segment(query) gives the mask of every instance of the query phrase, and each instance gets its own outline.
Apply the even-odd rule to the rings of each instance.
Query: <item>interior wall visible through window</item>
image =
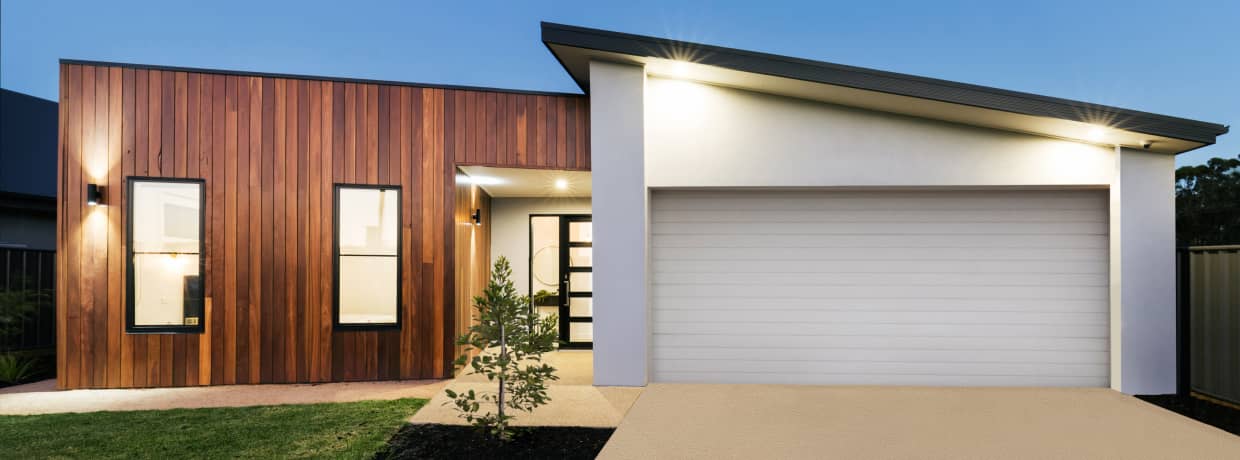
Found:
[[[129,247],[127,329],[133,332],[152,332],[201,331],[203,318],[202,239],[203,197],[204,182],[197,180],[176,180],[131,178],[129,182]]]
[[[399,236],[400,193],[397,187],[383,187],[338,185],[336,212],[337,219],[336,290],[337,295],[336,324],[340,327],[375,327],[399,325],[399,287],[400,265]]]

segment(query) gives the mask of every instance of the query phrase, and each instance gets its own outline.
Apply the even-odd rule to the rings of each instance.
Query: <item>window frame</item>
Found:
[[[206,293],[208,282],[206,270],[205,236],[206,188],[206,180],[198,178],[182,178],[147,176],[126,176],[125,181],[125,232],[126,308],[125,313],[126,319],[125,330],[126,334],[202,334],[205,330],[205,323],[209,321],[207,309],[208,299]],[[199,185],[198,266],[202,289],[203,311],[197,325],[161,325],[145,326],[136,324],[136,310],[133,229],[134,208],[133,203],[134,185],[139,182],[172,183],[191,183]]]
[[[400,185],[391,185],[343,183],[333,183],[332,234],[332,260],[333,274],[332,297],[332,315],[333,331],[377,331],[401,329],[404,307],[403,291],[402,287],[404,266],[403,239],[400,235],[403,231],[403,191]],[[397,194],[396,226],[397,230],[396,269],[396,321],[391,323],[342,323],[340,319],[340,258],[343,257],[340,252],[340,193],[341,189],[355,189],[384,191],[395,190]]]

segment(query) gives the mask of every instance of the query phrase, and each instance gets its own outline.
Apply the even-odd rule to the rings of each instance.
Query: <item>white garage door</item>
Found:
[[[831,192],[821,191],[656,191],[652,197],[653,329],[652,369],[654,381],[683,382],[944,385],[1108,386],[1108,198],[1103,190],[1058,191]]]

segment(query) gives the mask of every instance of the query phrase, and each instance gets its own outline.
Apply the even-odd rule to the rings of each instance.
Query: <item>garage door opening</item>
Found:
[[[1107,195],[1104,190],[838,191],[655,191],[652,198],[652,380],[678,382],[997,386],[1109,386],[1108,222]]]

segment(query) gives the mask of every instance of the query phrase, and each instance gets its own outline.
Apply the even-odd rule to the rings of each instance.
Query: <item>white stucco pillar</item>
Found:
[[[644,110],[645,70],[639,66],[592,61],[590,65],[592,202],[593,212],[594,384],[612,386],[644,386],[647,382],[647,354],[649,338],[647,290],[647,236],[648,194],[645,182]]]
[[[1174,156],[1116,147],[1117,168],[1111,193],[1112,281],[1112,387],[1127,394],[1167,394],[1176,391],[1176,342],[1175,247]]]

